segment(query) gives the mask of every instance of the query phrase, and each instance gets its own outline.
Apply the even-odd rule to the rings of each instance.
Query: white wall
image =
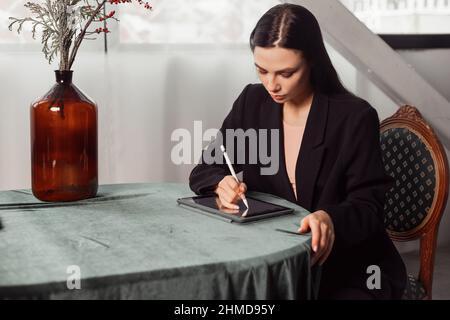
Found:
[[[176,166],[171,163],[170,153],[173,144],[170,139],[172,131],[177,128],[193,129],[193,120],[203,120],[203,128],[218,127],[229,110],[234,100],[247,83],[256,81],[256,75],[252,66],[249,50],[242,48],[225,50],[216,47],[204,48],[166,49],[158,47],[153,50],[143,50],[139,52],[112,52],[105,56],[100,53],[82,52],[74,68],[74,83],[98,103],[99,113],[99,177],[101,184],[109,183],[152,181],[185,181],[193,165]],[[30,188],[29,108],[30,102],[50,89],[54,82],[53,68],[47,64],[38,52],[0,54],[0,153],[0,189]]]

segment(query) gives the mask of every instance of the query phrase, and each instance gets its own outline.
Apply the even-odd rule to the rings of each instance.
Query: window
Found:
[[[249,36],[257,21],[269,8],[280,3],[278,0],[161,0],[148,0],[154,9],[149,11],[136,4],[107,5],[106,11],[114,10],[118,11],[116,15],[121,22],[109,21],[108,26],[112,32],[108,35],[112,43],[131,44],[248,44]],[[31,38],[31,24],[25,23],[20,34],[8,30],[9,17],[23,17],[31,15],[24,5],[28,0],[0,0],[0,44],[39,44],[40,35],[36,34],[36,41]]]
[[[18,35],[16,31],[9,31],[8,26],[10,23],[9,17],[22,17],[28,15],[28,10],[23,6],[28,0],[0,0],[0,44],[8,44],[29,43],[34,42],[31,35],[31,24],[24,24],[22,32]]]
[[[340,0],[342,4],[348,8],[352,13],[370,29],[374,32],[379,34],[392,48],[399,49],[424,48],[450,48],[450,0]]]
[[[450,33],[450,0],[341,0],[342,3],[360,20],[375,33],[382,34],[446,34]]]
[[[33,52],[41,49],[41,39],[42,35],[38,26],[35,39],[32,38],[32,24],[28,22],[23,24],[22,30],[19,35],[17,32],[17,24],[14,25],[12,32],[7,28],[11,22],[10,17],[22,18],[35,16],[23,5],[31,0],[0,0],[0,49],[3,51],[16,50],[33,51]],[[103,43],[103,33],[98,41],[85,41],[83,44],[83,50],[99,51],[103,51],[104,48]],[[40,0],[41,4],[45,0]]]
[[[199,44],[228,43],[248,43],[249,36],[259,18],[271,7],[281,2],[277,0],[170,0],[152,0],[153,10],[149,12],[136,5],[126,5],[120,7],[119,42],[125,44],[156,43]]]

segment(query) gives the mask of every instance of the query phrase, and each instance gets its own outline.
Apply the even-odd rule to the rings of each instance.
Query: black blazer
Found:
[[[305,129],[296,166],[297,201],[287,175],[284,153],[282,115],[282,105],[275,102],[261,84],[249,84],[243,91],[233,105],[232,109],[225,119],[221,128],[226,146],[225,129],[279,129],[279,169],[275,175],[261,175],[260,169],[265,166],[258,160],[256,164],[250,162],[248,156],[249,144],[245,143],[245,150],[227,150],[232,162],[236,163],[236,153],[246,151],[246,164],[234,164],[236,172],[243,171],[243,180],[251,190],[274,194],[297,204],[312,212],[321,209],[329,214],[334,224],[336,237],[332,253],[323,265],[320,296],[327,297],[338,288],[359,288],[367,291],[368,266],[375,265],[380,266],[381,276],[381,290],[368,290],[375,298],[400,298],[405,285],[406,273],[404,264],[384,228],[383,210],[385,193],[391,184],[391,178],[385,174],[379,144],[379,121],[377,113],[366,101],[350,94],[343,94],[330,96],[315,92]],[[223,176],[230,174],[226,164],[205,164],[202,157],[200,162],[192,171],[189,178],[190,188],[197,194],[211,194]],[[218,142],[213,140],[207,148],[213,148]]]

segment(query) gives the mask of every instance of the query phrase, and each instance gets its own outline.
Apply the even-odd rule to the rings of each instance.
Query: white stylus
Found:
[[[234,177],[238,184],[240,183],[239,179],[237,177],[233,167],[229,158],[223,145],[221,145],[220,148],[223,153],[224,156],[229,169],[233,177]],[[247,200],[243,194],[241,197],[243,201],[247,208],[249,208],[249,206]]]

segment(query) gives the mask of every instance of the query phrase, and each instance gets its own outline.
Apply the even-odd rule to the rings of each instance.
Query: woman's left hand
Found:
[[[331,252],[335,238],[334,226],[330,216],[329,217],[328,213],[322,210],[319,210],[306,216],[301,222],[300,227],[298,231],[300,233],[305,233],[311,230],[312,234],[312,248],[313,252],[312,261],[312,265],[318,262],[320,266],[325,262]]]

